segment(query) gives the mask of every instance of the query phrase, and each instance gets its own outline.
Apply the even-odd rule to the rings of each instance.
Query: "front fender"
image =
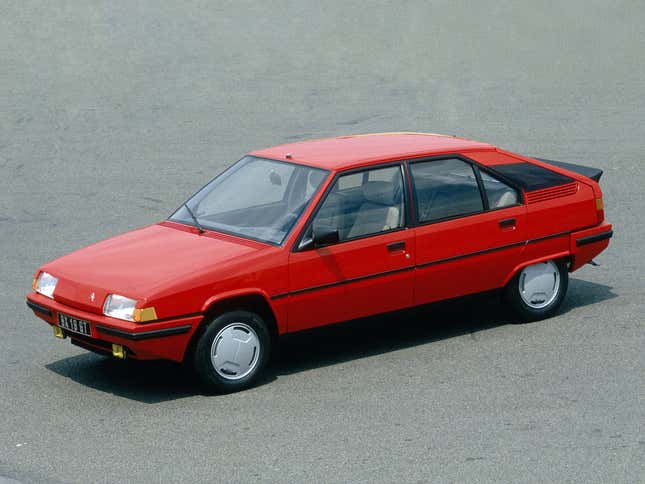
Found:
[[[269,295],[264,290],[257,288],[245,288],[243,289],[238,289],[219,293],[208,298],[204,303],[201,309],[201,312],[206,312],[213,304],[238,297],[247,296],[261,296],[271,307],[271,300]]]
[[[238,298],[250,297],[260,297],[272,313],[275,323],[277,334],[282,334],[287,332],[287,298],[273,299],[263,290],[259,288],[243,288],[219,293],[208,298],[203,304],[202,309],[202,313],[206,313],[213,305],[220,303],[225,303],[228,301],[233,301]]]

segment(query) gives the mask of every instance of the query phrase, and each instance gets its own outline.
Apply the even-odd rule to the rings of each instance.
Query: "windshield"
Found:
[[[190,199],[171,216],[170,220],[206,228],[274,244],[281,244],[327,176],[327,171],[302,165],[250,156],[246,156],[213,180]]]

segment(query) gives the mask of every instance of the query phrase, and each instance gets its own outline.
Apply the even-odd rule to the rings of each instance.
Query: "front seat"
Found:
[[[396,183],[383,181],[371,181],[362,186],[364,200],[359,209],[355,220],[348,234],[347,238],[352,238],[374,233],[390,230],[401,226],[402,217],[401,196],[401,190],[400,183]]]
[[[318,213],[314,221],[314,229],[318,226],[325,226],[338,229],[341,233],[344,227],[343,220],[345,212],[345,198],[340,192],[331,191]]]
[[[516,192],[512,189],[507,190],[500,196],[495,205],[495,208],[501,208],[510,206],[514,205],[518,202],[518,198]]]

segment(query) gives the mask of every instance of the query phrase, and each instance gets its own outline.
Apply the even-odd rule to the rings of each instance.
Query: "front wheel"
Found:
[[[568,272],[566,262],[550,260],[525,267],[514,276],[505,287],[504,298],[517,316],[524,321],[536,321],[550,317],[555,314],[564,299],[568,286]]]
[[[210,322],[199,339],[195,348],[194,357],[194,366],[197,373],[207,390],[219,393],[230,393],[247,388],[255,382],[266,366],[269,356],[271,339],[264,321],[256,314],[245,311],[232,311],[220,315]]]

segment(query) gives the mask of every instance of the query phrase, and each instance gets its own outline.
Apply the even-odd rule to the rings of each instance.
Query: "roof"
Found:
[[[495,148],[489,144],[452,136],[424,133],[396,132],[398,133],[379,133],[344,136],[296,142],[254,151],[250,154],[257,156],[282,160],[289,160],[326,169],[334,170],[350,168],[384,161],[477,150],[487,150]]]

